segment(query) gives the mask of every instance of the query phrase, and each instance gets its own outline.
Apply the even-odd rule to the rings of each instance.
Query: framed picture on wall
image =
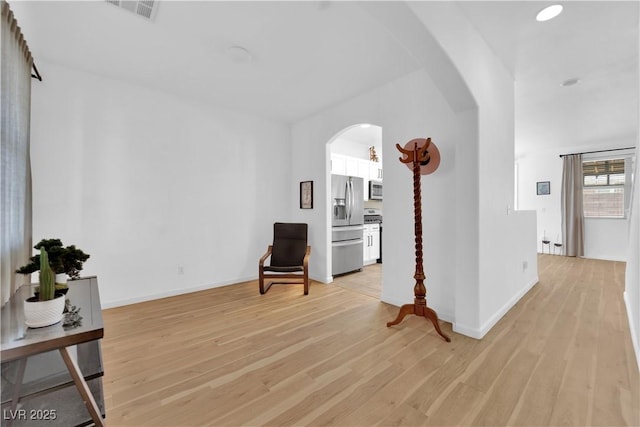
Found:
[[[300,209],[313,209],[313,181],[304,181],[300,183]]]
[[[537,182],[537,195],[549,195],[550,193],[550,182],[548,181],[544,181],[542,182]]]

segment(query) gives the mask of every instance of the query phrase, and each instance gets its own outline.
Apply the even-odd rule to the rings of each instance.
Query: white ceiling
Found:
[[[461,8],[514,77],[516,109],[516,154],[558,147],[610,148],[635,142],[638,124],[638,55],[639,51],[638,16],[639,1],[561,1],[565,10],[556,18],[546,22],[537,22],[534,18],[538,11],[552,2],[471,1],[459,3]],[[565,88],[560,84],[570,78],[579,78],[581,83]]]
[[[238,109],[273,119],[294,122],[417,69],[421,66],[394,37],[381,27],[355,2],[324,1],[252,2],[234,1],[160,2],[154,22],[149,21],[102,1],[84,2],[24,2],[9,1],[37,61],[55,63],[142,85],[199,101]],[[516,153],[553,147],[590,147],[635,139],[638,123],[638,2],[589,1],[585,2],[564,1],[565,10],[557,19],[544,23],[535,22],[535,13],[549,2],[493,1],[458,2],[460,7],[513,76],[516,83]],[[254,56],[251,62],[240,64],[226,54],[227,47],[240,44]],[[573,77],[582,79],[578,86],[562,87],[560,82]],[[39,69],[47,80],[46,66]]]
[[[236,108],[270,118],[292,122],[417,69],[417,64],[400,46],[353,2],[292,1],[288,2],[200,1],[160,2],[154,23],[105,2],[31,2],[17,4],[14,0],[11,4],[36,60],[41,59],[140,84],[201,101]],[[239,45],[252,52],[253,60],[249,63],[239,63],[226,55],[227,47]]]

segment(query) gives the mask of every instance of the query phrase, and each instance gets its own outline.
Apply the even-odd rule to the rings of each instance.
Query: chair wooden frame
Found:
[[[304,284],[304,295],[308,295],[309,289],[308,264],[311,251],[311,247],[307,245],[305,255],[303,259],[302,274],[299,272],[276,272],[270,271],[269,274],[265,274],[264,267],[265,261],[272,255],[273,245],[269,245],[266,253],[260,258],[259,265],[259,284],[260,294],[265,294],[273,284]],[[265,279],[278,279],[270,281],[265,285]],[[281,282],[282,279],[287,279],[287,281]],[[298,281],[290,281],[295,279]]]

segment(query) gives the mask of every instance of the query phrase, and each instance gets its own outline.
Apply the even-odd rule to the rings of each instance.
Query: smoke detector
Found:
[[[151,21],[153,21],[155,17],[157,11],[159,0],[138,0],[140,1],[132,0],[105,0],[106,2],[126,10]]]
[[[579,78],[571,78],[566,80],[561,83],[561,86],[567,87],[575,85],[581,82]]]
[[[234,63],[249,63],[253,61],[253,56],[250,51],[246,48],[238,45],[234,45],[227,47],[226,52],[227,57],[231,59]]]

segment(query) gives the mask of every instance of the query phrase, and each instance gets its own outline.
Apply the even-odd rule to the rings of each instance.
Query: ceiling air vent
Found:
[[[114,5],[129,11],[140,16],[149,20],[153,20],[157,11],[159,0],[142,0],[138,1],[130,0],[105,0],[106,2]]]

